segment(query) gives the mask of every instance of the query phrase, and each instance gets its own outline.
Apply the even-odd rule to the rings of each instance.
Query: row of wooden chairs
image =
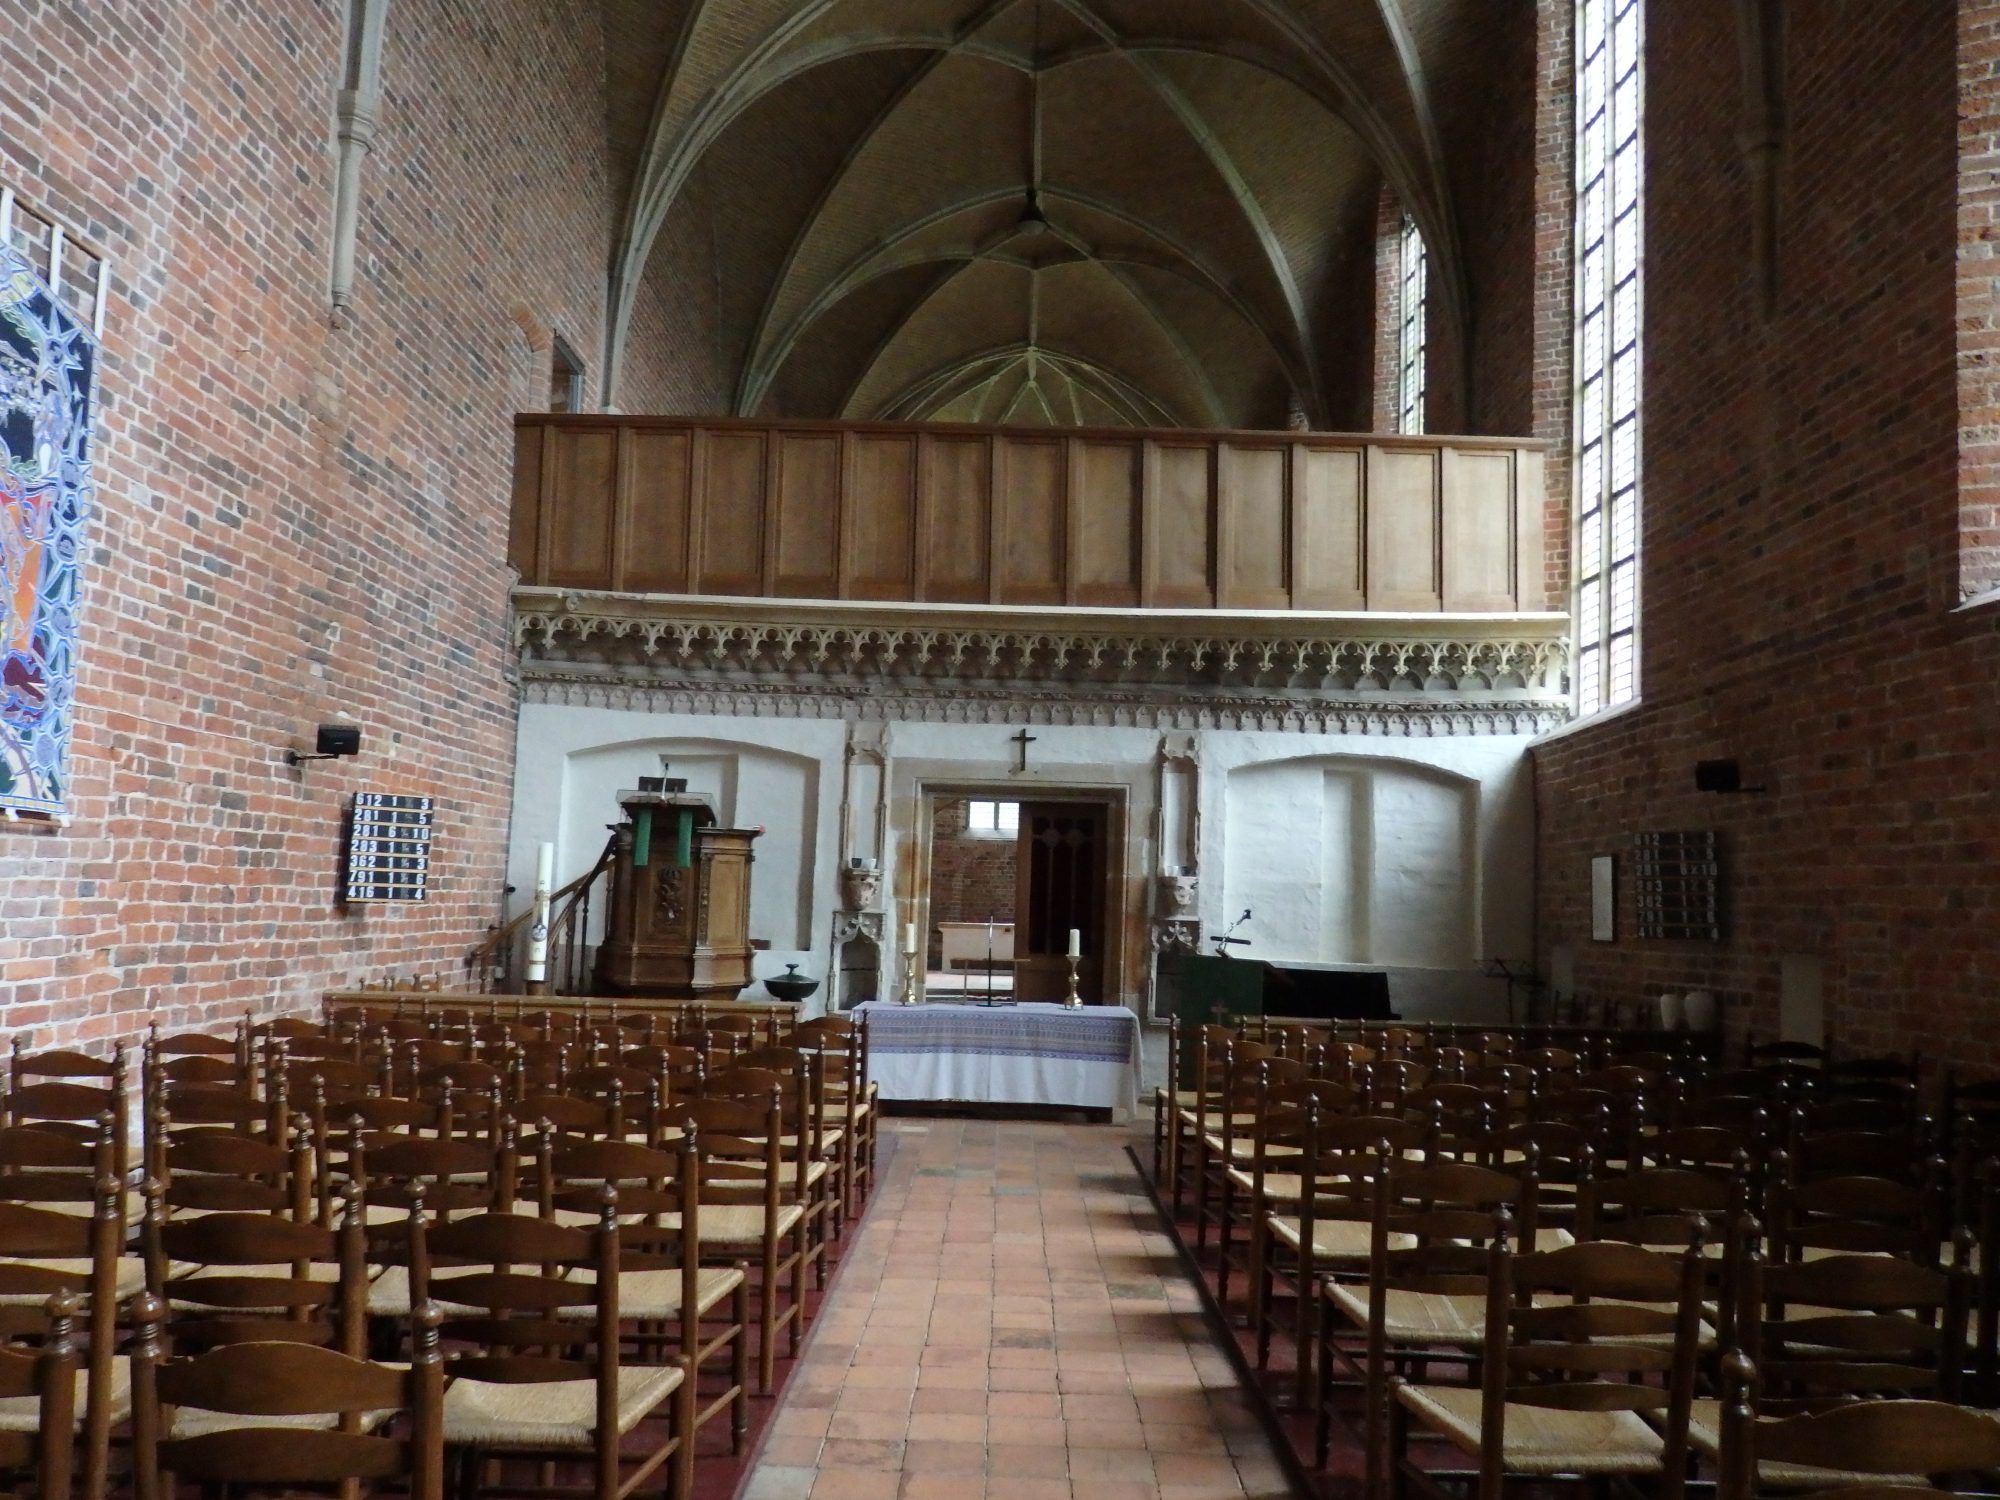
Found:
[[[372,1327],[379,1356],[406,1352],[380,1341],[424,1303],[431,1274],[468,1221],[531,1237],[544,1253],[558,1249],[556,1231],[590,1238],[607,1184],[622,1197],[612,1221],[624,1239],[609,1279],[623,1293],[613,1353],[641,1359],[636,1387],[674,1408],[660,1462],[692,1462],[693,1433],[725,1412],[736,1444],[747,1426],[749,1324],[760,1329],[759,1387],[771,1389],[780,1337],[798,1352],[811,1267],[824,1278],[826,1242],[872,1185],[875,1113],[852,1031],[841,1021],[794,1031],[799,1047],[748,1049],[740,1042],[697,1059],[677,1099],[625,1049],[599,1065],[601,1093],[473,1088],[446,1063],[417,1077],[414,1097],[392,1096],[340,1069],[336,1029],[286,1025],[281,1033],[148,1048],[144,1211],[135,1224],[126,1189],[124,1059],[17,1054],[0,1135],[0,1306],[12,1306],[9,1340],[86,1364],[64,1453],[81,1453],[85,1494],[105,1494],[110,1431],[127,1422],[137,1442],[134,1298],[155,1297],[166,1350],[246,1323],[256,1337],[363,1355],[354,1330]],[[572,1254],[534,1261],[576,1293],[607,1278]],[[491,1262],[482,1294],[505,1288],[524,1261]],[[415,1260],[397,1238],[430,1215],[435,1226]],[[576,1321],[542,1288],[542,1331]],[[175,1071],[176,1061],[252,1062],[228,1080],[212,1068]],[[87,1310],[81,1339],[72,1305],[60,1340],[49,1297]],[[461,1442],[460,1487],[476,1491],[484,1478]],[[690,1371],[684,1397],[672,1378],[676,1360]],[[519,1356],[545,1361],[563,1354],[554,1347]],[[519,1408],[503,1391],[496,1412]],[[554,1447],[573,1452],[573,1430]]]
[[[1964,1150],[1948,1165],[1940,1129],[1914,1105],[1914,1067],[1814,1069],[1789,1056],[1733,1077],[1688,1055],[1625,1056],[1592,1071],[1589,1052],[1540,1049],[1523,1076],[1520,1051],[1429,1047],[1406,1035],[1334,1072],[1325,1033],[1249,1037],[1234,1028],[1193,1034],[1195,1056],[1156,1099],[1156,1170],[1170,1202],[1193,1188],[1198,1247],[1212,1218],[1219,1229],[1219,1282],[1233,1264],[1232,1223],[1248,1218],[1249,1312],[1265,1363],[1277,1332],[1295,1339],[1295,1401],[1313,1410],[1322,1460],[1346,1389],[1362,1389],[1371,1493],[1431,1485],[1430,1465],[1407,1462],[1410,1431],[1431,1431],[1474,1461],[1476,1489],[1495,1496],[1503,1480],[1585,1472],[1651,1477],[1675,1491],[1696,1457],[1746,1495],[1768,1474],[1740,1452],[1778,1417],[1737,1420],[1762,1402],[1790,1416],[1813,1397],[1811,1348],[1884,1361],[1899,1350],[1929,1371],[1846,1372],[1845,1401],[1864,1395],[1942,1397],[1947,1428],[1967,1383],[1991,1372],[1994,1314],[1991,1159]],[[1626,1342],[1649,1356],[1591,1354],[1597,1375],[1616,1370],[1641,1393],[1572,1389],[1508,1334],[1589,1348]],[[1591,1265],[1618,1275],[1591,1291],[1584,1271]],[[1561,1263],[1562,1287],[1532,1280]],[[1496,1255],[1511,1257],[1499,1301]],[[1810,1302],[1811,1317],[1788,1321],[1785,1310]],[[1276,1313],[1287,1299],[1296,1310],[1288,1331]],[[1688,1278],[1677,1295],[1669,1260]],[[1745,1397],[1745,1370],[1763,1384]],[[1524,1412],[1508,1437],[1507,1409]]]

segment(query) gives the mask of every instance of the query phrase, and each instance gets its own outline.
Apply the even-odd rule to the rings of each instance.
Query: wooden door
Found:
[[[1078,971],[1078,992],[1087,1003],[1097,1003],[1102,997],[1109,806],[1085,802],[1022,803],[1019,815],[1015,949],[1017,994],[1022,1000],[1057,1001],[1066,995],[1068,932],[1073,928],[1080,932],[1082,956]]]

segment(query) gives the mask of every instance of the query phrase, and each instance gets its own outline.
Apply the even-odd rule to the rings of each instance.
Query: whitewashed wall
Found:
[[[1482,959],[1532,957],[1533,804],[1523,736],[1404,737],[1200,730],[1170,737],[1193,750],[1197,770],[1162,763],[1162,734],[1149,729],[1033,725],[1028,773],[1017,774],[1013,726],[678,714],[528,702],[522,706],[510,870],[516,909],[528,899],[538,842],[557,844],[559,883],[589,868],[618,814],[615,793],[658,771],[662,753],[695,789],[715,795],[724,823],[764,827],[752,881],[752,933],[773,945],[756,963],[760,978],[793,963],[816,977],[828,971],[838,863],[851,852],[882,857],[893,904],[898,846],[908,847],[922,787],[945,781],[1028,797],[1055,786],[1094,785],[1127,789],[1126,901],[1140,958],[1154,874],[1166,865],[1198,864],[1203,932],[1219,931],[1248,906],[1255,916],[1243,929],[1255,957],[1390,969],[1393,999],[1406,1015],[1498,1017],[1505,992],[1477,973]],[[885,754],[886,768],[854,778],[859,802],[843,811],[851,727]],[[887,798],[889,838],[876,847],[877,798]]]

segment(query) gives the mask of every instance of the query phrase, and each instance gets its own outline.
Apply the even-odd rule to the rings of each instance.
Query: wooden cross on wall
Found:
[[[1010,741],[1018,746],[1019,762],[1014,769],[1017,774],[1024,773],[1028,767],[1028,746],[1036,741],[1038,737],[1029,735],[1024,727]]]

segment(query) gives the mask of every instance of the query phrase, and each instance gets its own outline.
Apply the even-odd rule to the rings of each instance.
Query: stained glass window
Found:
[[[1638,694],[1642,197],[1642,0],[1578,0],[1576,44],[1576,319],[1575,641],[1578,709],[1583,715],[1630,700]]]
[[[84,533],[93,497],[92,438],[95,408],[96,327],[102,318],[104,279],[102,259],[75,244],[53,223],[0,192],[0,809],[65,816],[70,803],[69,761]]]

